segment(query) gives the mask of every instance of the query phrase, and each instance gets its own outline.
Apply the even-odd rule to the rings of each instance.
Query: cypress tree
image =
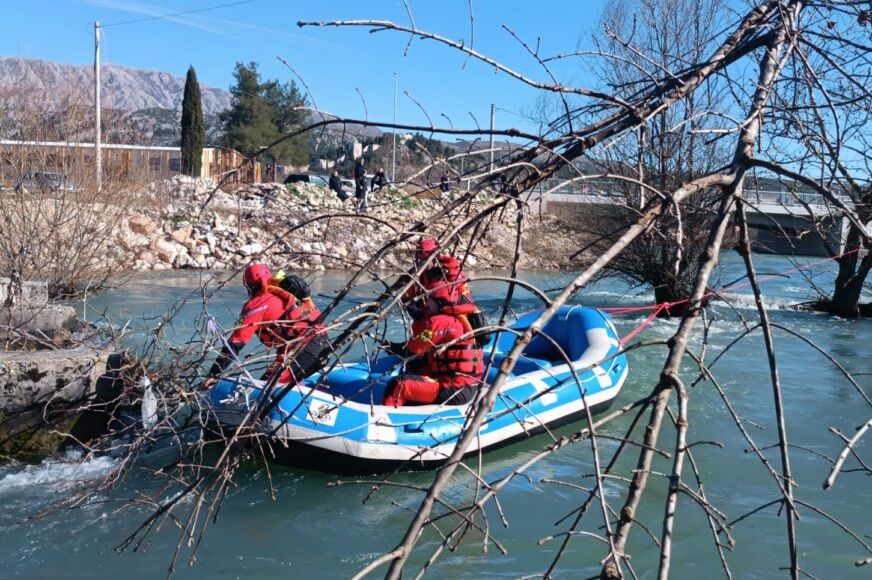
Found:
[[[190,65],[187,74],[182,105],[181,130],[181,148],[182,174],[198,177],[201,173],[202,165],[202,151],[205,144],[205,128],[200,89],[194,68]]]

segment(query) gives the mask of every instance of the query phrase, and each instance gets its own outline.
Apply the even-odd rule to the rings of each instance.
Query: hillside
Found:
[[[24,87],[41,95],[40,104],[46,110],[57,111],[67,107],[69,91],[85,91],[89,102],[93,102],[90,91],[93,84],[93,67],[64,64],[41,60],[10,57],[0,57],[0,89],[7,90],[13,87]],[[103,64],[102,71],[103,91],[102,95],[103,107],[121,111],[134,111],[146,109],[161,109],[180,110],[185,79],[165,72],[132,68],[111,64]],[[201,85],[204,114],[215,114],[229,108],[233,96],[227,91]]]
[[[25,108],[39,112],[53,129],[53,136],[41,138],[87,141],[93,139],[92,109],[93,105],[93,67],[88,65],[73,65],[35,59],[12,57],[0,57],[0,109],[13,109],[19,112]],[[104,137],[107,141],[152,145],[175,146],[180,143],[180,119],[185,79],[165,72],[133,68],[105,63],[102,67],[102,103],[104,110]],[[352,142],[372,143],[380,141],[384,134],[382,130],[357,124],[343,125],[336,124],[314,130],[309,137],[311,158],[345,159],[344,153]],[[232,94],[228,91],[201,85],[208,144],[221,144],[221,130],[219,114],[232,105]],[[439,140],[426,137],[421,143],[432,154],[448,156],[458,151],[488,148],[488,141],[479,139],[473,142]],[[410,169],[428,164],[427,156],[409,152],[402,146],[397,156],[399,165],[408,165]],[[22,138],[13,116],[0,116],[0,138]],[[307,123],[314,123],[332,116],[309,110]],[[375,157],[370,150],[367,160],[387,166],[386,151]],[[498,142],[498,146],[510,145]]]

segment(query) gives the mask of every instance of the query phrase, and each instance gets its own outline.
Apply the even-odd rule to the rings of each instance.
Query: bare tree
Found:
[[[614,200],[591,207],[591,216],[580,220],[598,241],[584,251],[601,251],[635,220],[654,191],[669,191],[725,165],[729,159],[729,142],[713,136],[724,129],[729,121],[724,115],[729,96],[722,76],[713,75],[705,80],[698,89],[655,114],[631,134],[613,141],[594,158],[588,156],[588,165],[599,166],[604,176],[591,191],[600,192]],[[693,1],[614,0],[606,4],[595,41],[599,58],[591,65],[606,90],[630,102],[653,79],[676,76],[705,57],[715,44],[717,31],[723,26],[725,10],[721,0]],[[656,302],[662,304],[680,302],[693,288],[695,266],[716,213],[720,192],[713,190],[669,209],[654,228],[638,238],[606,268],[606,272],[615,273],[633,283],[653,287]],[[681,315],[686,303],[682,302],[673,307],[660,310],[660,316]],[[608,175],[620,176],[625,179],[607,179]]]
[[[121,194],[130,184],[123,173],[107,168],[104,189],[96,189],[93,173],[93,152],[77,146],[77,142],[93,133],[93,119],[81,98],[82,92],[73,87],[59,87],[58,92],[65,95],[63,111],[52,111],[41,97],[24,88],[6,87],[0,94],[0,108],[6,113],[7,130],[17,139],[10,145],[4,145],[0,167],[5,185],[0,206],[0,222],[3,234],[0,238],[0,272],[16,271],[25,279],[47,281],[52,296],[76,294],[86,288],[96,290],[104,286],[111,274],[123,267],[113,243],[116,229],[127,210]],[[42,146],[43,142],[61,145]]]
[[[836,195],[856,212],[856,219],[845,218],[844,207],[827,201],[828,212],[808,213],[814,223],[810,235],[818,235],[838,264],[838,273],[832,293],[817,304],[818,308],[846,318],[869,314],[869,307],[860,304],[862,289],[872,264],[869,254],[869,225],[872,220],[872,168],[868,154],[872,129],[869,56],[870,7],[861,3],[812,4],[817,20],[804,28],[791,57],[786,63],[776,100],[765,127],[766,138],[772,145],[767,148],[768,158],[758,161],[760,171],[780,178],[795,190],[797,186],[821,195],[825,200]],[[847,230],[843,247],[833,243],[827,231],[839,227],[843,220]]]
[[[801,74],[809,42],[819,45],[821,62],[848,62],[842,37],[834,46],[817,41],[830,16],[869,23],[865,4],[853,1],[759,0],[726,25],[676,49],[674,20],[659,36],[659,5],[647,3],[649,31],[636,33],[632,27],[615,34],[613,48],[640,65],[646,74],[618,81],[610,90],[559,83],[539,49],[513,34],[522,49],[541,65],[544,81],[522,74],[478,51],[474,44],[417,28],[409,8],[409,25],[381,20],[332,21],[300,25],[356,27],[434,41],[484,63],[522,83],[558,96],[557,117],[537,136],[506,129],[500,133],[526,142],[523,149],[505,156],[498,168],[477,167],[472,190],[447,199],[425,220],[397,229],[354,273],[323,314],[330,327],[333,352],[325,367],[332,370],[355,344],[371,349],[386,332],[388,318],[426,263],[410,273],[383,267],[387,255],[425,233],[473,252],[489,227],[510,227],[515,238],[513,270],[499,323],[489,330],[505,332],[514,287],[524,284],[515,275],[525,249],[521,235],[529,222],[525,206],[539,193],[533,188],[562,172],[581,182],[592,178],[577,171],[581,158],[619,162],[621,147],[643,168],[609,166],[597,177],[636,195],[633,220],[621,220],[589,264],[551,298],[542,291],[543,313],[528,329],[519,332],[496,377],[471,409],[449,457],[425,487],[396,481],[393,475],[352,482],[372,487],[372,494],[399,485],[422,494],[401,539],[360,571],[362,576],[386,564],[389,579],[412,573],[409,559],[427,532],[437,539],[418,573],[427,573],[440,555],[477,535],[484,545],[505,549],[492,532],[490,505],[505,525],[500,490],[540,461],[579,441],[589,444],[593,474],[576,473],[572,486],[584,478],[593,482],[579,502],[568,505],[563,531],[544,540],[562,539],[544,576],[551,578],[571,542],[583,537],[600,540],[604,551],[602,578],[637,577],[628,542],[632,530],[642,528],[653,537],[658,577],[667,579],[673,566],[681,495],[702,512],[726,577],[732,577],[727,553],[732,542],[731,525],[776,505],[784,525],[783,548],[790,576],[811,575],[799,547],[800,513],[812,512],[835,525],[864,555],[857,565],[868,564],[872,548],[862,535],[804,499],[791,464],[795,460],[784,403],[776,335],[792,331],[771,321],[758,280],[745,211],[753,203],[745,194],[753,171],[765,171],[812,186],[853,229],[864,248],[869,242],[863,219],[828,180],[810,176],[812,170],[843,177],[842,165],[865,162],[865,153],[806,153],[807,141],[826,150],[824,135],[834,132],[838,115],[812,126],[809,119],[790,125],[796,117],[838,106],[869,108],[864,76],[846,76],[862,86],[861,101],[841,99],[814,106],[796,99],[815,77]],[[638,399],[597,420],[588,413],[571,435],[553,438],[539,450],[523,456],[506,475],[487,481],[465,458],[523,350],[555,313],[609,267],[642,244],[663,251],[650,258],[668,269],[677,266],[688,283],[678,326],[668,341],[625,341],[623,353],[650,346],[667,347],[660,373]],[[289,388],[269,382],[237,429],[195,441],[191,456],[157,473],[167,485],[128,504],[152,506],[152,513],[119,547],[140,546],[165,521],[174,523],[181,532],[170,569],[188,545],[192,562],[210,522],[215,522],[240,463],[249,459],[269,461],[278,442],[259,426]],[[747,280],[753,291],[758,320],[747,321],[724,352],[756,331],[763,332],[771,395],[774,444],[762,446],[754,439],[713,369],[722,353],[709,358],[707,302],[713,298],[712,277],[735,216]],[[772,499],[731,521],[706,495],[703,476],[694,458],[711,442],[689,440],[691,385],[704,382],[716,391],[738,432],[771,480]],[[160,336],[174,312],[158,322],[143,360],[167,414],[133,439],[118,470],[66,504],[85,505],[117,480],[158,437],[173,439],[209,425],[213,411],[188,389],[200,380],[200,364],[210,351],[206,340],[162,360]],[[872,422],[842,437],[843,447],[824,485],[830,489]],[[634,412],[626,432],[609,451],[601,443],[600,426]],[[460,470],[472,474],[473,500],[452,501],[446,491]],[[368,279],[380,284],[377,297],[352,307],[343,302],[355,286]],[[373,217],[328,212],[291,227],[275,244],[318,221],[344,219],[379,221]],[[872,401],[844,364],[826,355],[853,388],[853,397],[872,414]],[[483,135],[477,128],[396,127],[445,134]],[[692,16],[687,26],[704,28],[706,11],[678,2]],[[375,124],[367,120],[325,118],[300,131],[342,123]],[[662,516],[652,527],[641,521],[642,504],[658,508]],[[699,212],[701,227],[689,238],[683,229],[686,215]],[[649,61],[636,43],[646,36],[662,58]],[[706,101],[705,93],[724,83],[730,99]],[[500,174],[507,178],[506,187],[476,202]],[[222,445],[217,458],[206,463],[203,451],[209,442]],[[204,289],[201,329],[209,322],[208,304],[213,288]],[[606,63],[616,60],[612,53],[573,55]],[[605,493],[606,481],[623,487],[619,502]],[[667,481],[665,496],[651,491],[651,478]],[[795,129],[817,127],[808,141],[796,140]],[[654,456],[667,456],[668,473],[655,471]],[[858,474],[870,474],[869,466],[857,454]],[[597,519],[591,532],[580,527],[587,516]],[[725,146],[730,154],[718,164],[716,152]],[[692,331],[702,324],[704,337],[698,341]],[[803,340],[817,352],[826,352],[808,339]],[[763,451],[770,447],[778,451],[773,459]],[[734,81],[752,76],[747,85]],[[865,46],[855,39],[847,47]],[[621,470],[629,459],[634,468]]]

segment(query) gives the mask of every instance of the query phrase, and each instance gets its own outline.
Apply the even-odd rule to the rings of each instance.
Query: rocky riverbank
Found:
[[[165,184],[168,202],[154,209],[129,210],[130,215],[120,220],[115,232],[115,258],[126,268],[136,270],[158,270],[175,268],[216,269],[237,268],[257,258],[298,270],[354,269],[366,262],[388,239],[418,223],[429,219],[461,192],[453,192],[440,196],[427,193],[415,197],[395,188],[370,195],[370,211],[362,215],[354,213],[354,200],[341,201],[333,192],[313,184],[261,184],[245,187],[232,194],[219,190],[213,193],[214,186],[210,181],[177,176]],[[567,224],[547,216],[540,216],[527,210],[521,267],[528,269],[552,269],[577,265],[569,258],[580,246],[577,233]],[[473,268],[502,268],[510,265],[514,251],[516,214],[515,203],[493,215],[483,224],[481,240],[470,251],[466,264]],[[409,247],[386,255],[376,266],[382,270],[408,265]],[[493,202],[493,197],[480,193],[469,210],[469,215]],[[444,231],[456,223],[443,218],[431,231]],[[463,254],[468,248],[462,246],[455,251]]]
[[[108,334],[77,321],[75,309],[67,304],[49,303],[47,285],[43,283],[0,278],[0,311],[4,319],[0,327],[0,458],[39,459],[56,451],[72,441],[85,441],[87,437],[96,436],[105,426],[107,416],[97,417],[97,409],[113,398],[118,385],[110,375],[124,364],[124,353],[116,352]]]

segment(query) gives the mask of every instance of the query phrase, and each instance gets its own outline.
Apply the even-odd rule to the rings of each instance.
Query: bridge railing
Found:
[[[821,195],[816,193],[793,192],[762,190],[748,190],[745,195],[749,199],[758,203],[773,203],[786,206],[802,206],[806,204],[810,206],[822,206],[831,205],[833,204]],[[853,200],[846,196],[840,195],[836,197],[845,204],[852,204]]]
[[[541,195],[556,194],[578,196],[579,202],[600,203],[623,203],[626,196],[621,192],[608,191],[614,188],[614,183],[602,180],[572,180],[548,179],[539,184],[537,188]],[[745,196],[751,204],[774,204],[792,207],[802,207],[806,204],[813,207],[824,207],[833,204],[817,193],[746,189]],[[853,201],[849,196],[838,195],[838,199],[847,205],[852,205]]]

